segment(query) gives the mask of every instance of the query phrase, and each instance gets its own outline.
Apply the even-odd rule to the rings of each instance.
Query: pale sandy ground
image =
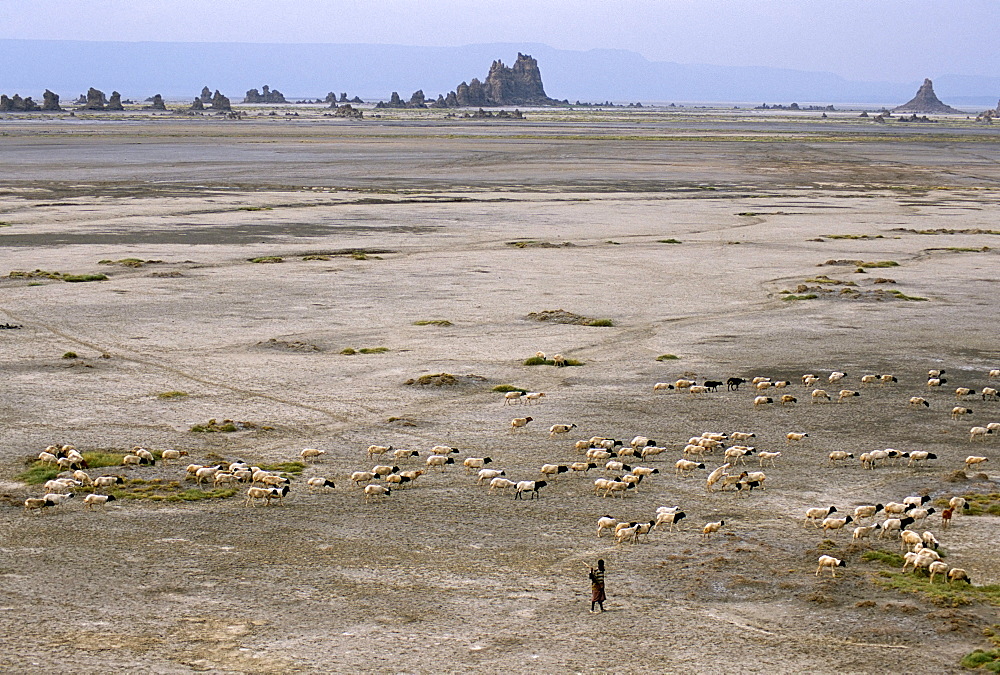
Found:
[[[0,320],[25,327],[0,331],[0,490],[11,498],[0,506],[0,668],[7,672],[465,672],[890,673],[957,672],[960,656],[988,644],[980,631],[998,621],[995,608],[973,605],[950,609],[876,585],[881,567],[847,546],[849,533],[831,536],[849,564],[835,580],[813,576],[823,535],[803,528],[799,515],[810,506],[894,501],[915,493],[999,492],[995,482],[946,483],[969,453],[968,427],[1000,419],[1000,403],[971,401],[972,417],[952,423],[953,385],[980,389],[998,366],[997,253],[945,251],[946,247],[998,247],[1000,235],[916,235],[895,228],[997,229],[999,156],[996,133],[961,125],[882,130],[845,117],[836,121],[645,115],[622,121],[527,121],[519,125],[372,121],[361,124],[181,122],[0,122],[5,169],[0,195],[0,269],[110,274],[104,283],[0,279]],[[297,480],[285,507],[245,509],[240,498],[177,504],[124,501],[93,515],[76,503],[38,517],[23,515],[19,502],[40,490],[13,481],[27,460],[53,441],[92,448],[183,447],[194,462],[217,456],[267,462],[294,459],[304,446],[328,451],[306,474],[336,479],[335,491],[313,495]],[[576,461],[572,441],[596,435],[628,439],[641,432],[672,448],[653,464],[663,472],[623,502],[593,496],[590,477],[563,477],[531,503],[488,494],[458,467],[426,476],[381,504],[365,504],[346,476],[371,465],[363,450],[372,442],[425,450],[438,442],[462,448],[458,457],[489,456],[515,480],[534,478],[541,463]],[[703,474],[677,479],[672,467],[689,435],[739,429],[757,432],[756,447],[784,453],[761,495],[705,494]],[[963,518],[947,533],[931,518],[952,564],[966,568],[979,584],[1000,583],[996,517]],[[799,405],[753,410],[751,389],[706,396],[652,392],[652,384],[685,374],[703,379],[761,375],[792,379]],[[855,281],[867,292],[879,275],[926,302],[824,299],[783,303],[780,293],[818,274]],[[646,520],[662,504],[681,504],[690,523],[683,533],[654,533],[648,544],[619,546],[593,535],[597,516]],[[930,449],[941,458],[924,468],[826,467],[829,450]],[[847,371],[846,387],[863,391],[851,404],[809,405],[799,375]],[[609,613],[591,616],[585,564],[609,561]],[[611,329],[527,322],[528,312],[559,309],[615,321]],[[276,430],[202,435],[187,430],[213,417],[272,424]],[[504,382],[547,393],[537,407],[508,409],[491,387]],[[450,388],[404,386],[406,379],[439,372],[486,377]],[[520,365],[536,349],[580,359],[586,367],[560,369]],[[816,266],[829,259],[896,260],[901,266],[857,275],[852,267]],[[360,248],[384,250],[378,257],[302,261],[301,255]],[[895,387],[862,388],[858,378],[866,373],[895,373]],[[948,370],[949,387],[927,392],[924,374],[933,366]],[[98,265],[96,261],[130,257],[164,261],[138,269]],[[272,339],[313,344],[321,351],[299,352],[260,344]],[[725,532],[702,543],[699,525],[722,517]],[[559,421],[578,424],[568,439],[550,439],[546,428]],[[135,476],[178,478],[181,467],[134,470]],[[518,239],[574,244],[569,248],[514,248]],[[977,446],[995,477],[996,441]],[[341,356],[347,347],[389,347],[385,354]],[[507,431],[515,413],[536,418],[522,433]],[[876,240],[816,239],[829,234],[884,235]],[[802,446],[786,447],[788,430],[811,434]],[[929,398],[930,410],[906,408],[912,394]],[[250,264],[261,255],[286,256],[282,264]],[[422,319],[449,319],[452,327],[414,326]],[[175,389],[190,396],[164,402],[155,394]],[[84,365],[59,358],[77,351]]]

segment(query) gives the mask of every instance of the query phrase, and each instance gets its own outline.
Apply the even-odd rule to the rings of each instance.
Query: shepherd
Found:
[[[597,568],[590,567],[589,577],[592,585],[591,613],[596,613],[596,607],[599,606],[601,612],[606,611],[602,603],[606,600],[605,585],[605,564],[603,559],[597,560]]]

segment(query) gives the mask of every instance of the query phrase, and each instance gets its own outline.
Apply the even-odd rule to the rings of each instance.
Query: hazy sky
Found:
[[[636,51],[651,60],[728,65],[759,65],[834,72],[850,79],[904,81],[945,74],[996,76],[1000,71],[1000,0],[474,0],[0,0],[0,38],[154,41],[373,43],[442,46],[490,42],[537,42],[563,49],[621,48]]]

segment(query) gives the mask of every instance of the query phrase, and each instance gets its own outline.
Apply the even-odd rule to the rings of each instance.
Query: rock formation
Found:
[[[43,95],[42,111],[61,111],[59,96],[50,90],[46,89]]]
[[[87,91],[86,99],[83,105],[85,110],[104,110],[108,102],[105,93],[92,87]]]
[[[203,111],[205,108],[203,101],[200,97],[195,97],[191,106],[189,110],[196,111]]]
[[[167,109],[161,95],[157,94],[147,100],[152,104],[146,109],[153,110],[159,110],[164,111]]]
[[[107,106],[107,110],[112,111],[123,111],[124,109],[121,99],[121,94],[117,91],[113,91],[111,97],[108,102]]]
[[[200,95],[200,99],[203,104],[208,103],[212,101],[212,92],[206,85],[202,90]]]
[[[256,89],[247,90],[244,103],[273,103],[278,104],[287,102],[282,93],[276,89],[272,91],[268,85],[264,85],[261,93]]]
[[[363,111],[354,108],[348,103],[335,107],[335,111],[331,114],[336,117],[359,119],[363,119]]]
[[[212,96],[211,100],[212,108],[213,110],[222,111],[231,111],[231,103],[229,98],[221,94],[220,90],[216,90]]]
[[[33,101],[31,97],[21,98],[19,94],[14,94],[12,98],[5,95],[0,95],[0,111],[5,112],[34,112],[40,110],[40,107]]]
[[[914,98],[902,105],[894,108],[894,112],[922,113],[960,113],[962,112],[945,104],[939,100],[935,93],[930,79],[925,79]]]

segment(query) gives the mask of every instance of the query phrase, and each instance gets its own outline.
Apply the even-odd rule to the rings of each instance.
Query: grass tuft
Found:
[[[671,244],[680,244],[683,242],[682,241],[672,238],[668,239],[656,240],[656,243]]]
[[[247,211],[252,212],[273,210],[272,207],[247,206],[246,206],[241,207],[237,207],[239,211]]]
[[[904,562],[904,558],[900,555],[895,553],[889,553],[877,550],[871,550],[865,552],[862,556],[862,560],[869,561],[874,561],[881,562],[888,565],[901,568]]]
[[[442,319],[437,319],[435,320],[420,320],[413,322],[413,325],[418,326],[426,326],[431,325],[435,326],[444,327],[452,326],[453,324],[451,321]]]
[[[677,360],[680,358],[673,354],[663,354],[656,357],[657,361]]]
[[[598,319],[593,319],[584,324],[588,326],[601,327],[610,327],[614,326],[613,320],[606,318],[602,318]]]
[[[504,393],[517,391],[523,394],[528,392],[528,390],[508,384],[500,384],[502,385],[497,385],[492,388],[491,391],[499,393]]]
[[[290,461],[272,464],[260,465],[263,470],[275,473],[300,475],[306,467],[305,463],[298,461]]]
[[[797,295],[789,293],[782,298],[783,301],[787,301],[808,300],[815,299],[819,296],[816,294],[809,294]]]
[[[340,351],[341,356],[342,355],[355,355],[358,353],[357,352],[354,348],[350,347],[346,347]]]
[[[108,279],[107,275],[99,273],[97,274],[82,274],[78,275],[68,274],[63,274],[61,278],[64,282],[77,283],[99,281],[103,281]]]
[[[906,295],[900,291],[896,290],[888,290],[887,292],[894,297],[901,300],[908,301],[928,301],[928,298],[921,297],[917,296],[910,296]]]
[[[68,351],[63,354],[61,358],[64,359],[75,359],[79,358],[78,354],[72,351]]]
[[[157,394],[157,398],[165,400],[181,398],[187,397],[189,393],[182,391],[165,391]]]
[[[302,261],[326,261],[330,260],[330,256],[321,254],[316,254],[312,255],[307,255],[302,257]]]
[[[898,267],[899,263],[895,261],[888,261],[861,262],[858,266],[861,268],[871,269],[869,268],[883,268]]]
[[[962,658],[959,665],[964,668],[971,669],[977,669],[982,668],[988,672],[996,673],[1000,673],[1000,649],[995,649],[987,650],[977,649]]]
[[[261,263],[265,264],[274,263],[280,263],[285,262],[283,258],[279,256],[263,256],[250,259],[249,262],[254,263]]]
[[[384,353],[390,351],[388,347],[374,347],[370,348],[362,348],[358,351],[362,354],[375,354]]]

